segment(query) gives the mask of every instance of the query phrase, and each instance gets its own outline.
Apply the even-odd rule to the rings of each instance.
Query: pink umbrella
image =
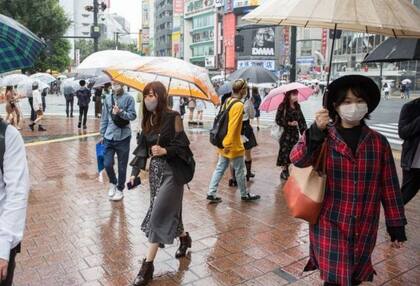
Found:
[[[285,93],[292,90],[298,90],[298,101],[301,102],[306,100],[312,95],[314,91],[309,87],[297,82],[294,82],[289,84],[283,85],[270,91],[266,97],[261,104],[260,109],[262,111],[269,112],[277,110],[279,106],[283,101],[285,97]]]

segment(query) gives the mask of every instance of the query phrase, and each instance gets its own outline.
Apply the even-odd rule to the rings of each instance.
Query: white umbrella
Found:
[[[56,78],[62,80],[67,79],[67,76],[65,75],[60,75]]]
[[[56,81],[56,78],[51,75],[47,73],[36,73],[32,75],[31,74],[30,78],[34,79],[40,82],[42,82],[46,84],[50,84],[55,81]]]
[[[420,38],[420,10],[407,0],[269,0],[242,18],[243,20],[260,24],[311,27],[334,29],[334,35],[332,45],[332,50],[334,50],[335,38],[336,31],[340,29],[349,31],[380,34],[397,37],[405,37]],[[332,64],[333,53],[330,53],[330,68]],[[330,71],[328,74],[327,83],[329,83],[330,75]]]
[[[33,83],[37,82],[38,84],[39,90],[43,91],[42,90],[49,87],[48,85],[35,79],[29,78],[25,79],[27,80],[21,81],[17,86],[16,92],[22,97],[27,97],[31,95],[32,93],[32,87]]]
[[[133,68],[137,66],[142,63],[146,57],[141,56],[128,51],[114,50],[107,50],[90,54],[77,68],[75,73],[91,76],[93,77],[103,75],[103,70],[108,68],[127,69]]]
[[[6,86],[15,86],[24,81],[28,79],[29,77],[23,74],[13,74],[5,76],[0,82],[0,85],[5,87]]]
[[[68,79],[64,79],[60,87],[62,95],[63,94],[69,94],[73,93],[79,89],[80,88],[79,81],[80,80],[76,80],[73,78],[66,78]]]
[[[98,88],[103,86],[107,83],[111,83],[111,79],[106,75],[101,75],[103,76],[100,76],[96,78],[92,79],[94,83],[93,88]]]
[[[410,84],[413,82],[409,79],[404,79],[403,81],[402,79],[402,84]]]
[[[242,19],[253,23],[292,26],[314,27],[332,29],[338,29],[357,32],[361,32],[385,35],[396,37],[405,37],[420,38],[420,10],[408,0],[270,0],[265,2]]]

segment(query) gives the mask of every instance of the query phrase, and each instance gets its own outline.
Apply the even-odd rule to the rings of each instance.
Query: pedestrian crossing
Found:
[[[369,125],[370,127],[385,136],[391,145],[398,146],[401,148],[403,141],[399,136],[398,133],[398,123],[386,123],[382,124],[375,124]]]

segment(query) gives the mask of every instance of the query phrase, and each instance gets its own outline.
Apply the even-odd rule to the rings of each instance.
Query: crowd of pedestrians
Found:
[[[333,81],[328,88],[326,106],[317,112],[315,121],[308,129],[298,101],[298,90],[289,90],[278,108],[275,121],[282,129],[277,165],[282,168],[280,176],[283,181],[288,181],[290,165],[301,168],[313,165],[324,144],[326,151],[326,183],[324,200],[318,222],[309,226],[310,246],[306,271],[319,269],[324,285],[358,285],[365,281],[373,281],[374,272],[371,259],[377,236],[381,203],[384,209],[387,230],[394,248],[400,248],[406,240],[404,207],[416,194],[420,187],[420,98],[406,103],[402,109],[399,125],[399,133],[404,142],[402,154],[403,182],[401,191],[391,148],[386,138],[366,125],[366,121],[379,104],[382,92],[373,81],[364,76],[346,76]],[[193,113],[197,112],[197,126],[202,122],[202,110],[207,107],[204,102],[192,98],[179,100],[179,106],[170,107],[166,87],[160,82],[150,82],[139,96],[141,129],[137,136],[137,145],[133,152],[134,157],[129,165],[130,144],[132,132],[130,123],[137,118],[135,99],[118,83],[106,84],[94,92],[95,115],[100,118],[100,141],[105,145],[104,164],[109,180],[108,196],[111,201],[123,200],[125,187],[132,188],[141,183],[139,173],[148,168],[150,197],[150,206],[140,227],[149,241],[148,252],[132,285],[146,285],[153,279],[154,263],[158,250],[178,238],[180,242],[174,257],[183,258],[192,245],[192,239],[184,227],[182,217],[184,186],[193,179],[195,164],[188,137],[184,130],[182,106],[189,108],[188,125],[194,125]],[[246,80],[240,79],[232,82],[232,92],[222,97],[220,113],[225,115],[226,133],[217,151],[218,161],[210,181],[206,199],[211,204],[221,203],[222,199],[217,194],[219,184],[226,170],[231,169],[230,186],[238,187],[242,201],[250,203],[260,200],[262,196],[249,192],[246,181],[253,179],[251,150],[258,145],[251,122],[258,117],[261,100],[257,90],[249,88]],[[15,256],[19,252],[24,226],[29,186],[26,156],[22,138],[14,127],[1,120],[0,127],[0,159],[0,279],[11,285],[15,264]],[[79,108],[78,128],[86,129],[88,108],[93,94],[82,79],[76,92],[64,91],[67,117],[73,117],[73,98],[77,96]],[[45,108],[39,86],[34,82],[29,100],[32,111],[30,128],[45,131],[41,124]],[[16,106],[13,88],[7,88],[7,117],[19,121],[20,111]],[[131,165],[131,174],[127,180],[127,166]],[[118,166],[118,177],[114,169],[115,162]]]

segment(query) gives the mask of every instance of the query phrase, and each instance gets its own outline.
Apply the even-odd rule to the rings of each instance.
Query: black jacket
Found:
[[[415,154],[420,142],[420,98],[407,103],[403,106],[400,114],[398,130],[399,129],[399,137],[404,140],[401,159],[401,165],[402,169],[407,170],[411,169],[412,164]]]
[[[180,132],[175,132],[175,118],[180,115],[175,112],[171,112],[164,115],[162,119],[162,126],[160,132],[160,146],[165,148],[167,151],[165,158],[172,170],[176,181],[180,184],[185,184],[191,181],[194,174],[195,166],[193,155],[189,147],[190,143],[188,138],[184,131]],[[129,165],[133,167],[132,172],[132,176],[137,176],[141,169],[145,169],[151,146],[152,147],[148,141],[147,135],[142,132],[137,135],[137,147],[133,153],[135,156]]]

